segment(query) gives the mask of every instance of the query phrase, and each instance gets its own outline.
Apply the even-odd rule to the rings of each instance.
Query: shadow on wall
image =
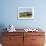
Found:
[[[4,30],[4,28],[6,28],[4,24],[0,24],[0,43],[2,43],[2,38],[3,34],[1,34],[7,30]]]

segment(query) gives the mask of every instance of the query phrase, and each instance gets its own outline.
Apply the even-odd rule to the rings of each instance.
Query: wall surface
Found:
[[[34,27],[38,27],[43,28],[45,31],[46,27],[46,7],[45,3],[46,5],[46,0],[0,0],[1,4],[0,2],[1,6],[1,10],[0,8],[1,12],[0,17],[0,26],[2,24],[4,26],[8,26],[6,25],[12,24],[17,28],[25,28]],[[33,7],[34,9],[34,19],[30,20],[18,20],[17,17],[17,11],[18,7]],[[39,25],[40,25],[41,26],[39,26]]]

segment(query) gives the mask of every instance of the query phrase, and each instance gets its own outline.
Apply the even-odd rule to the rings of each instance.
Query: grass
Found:
[[[18,17],[30,17],[28,18],[32,17],[32,13],[30,12],[22,12],[18,15],[21,15]]]

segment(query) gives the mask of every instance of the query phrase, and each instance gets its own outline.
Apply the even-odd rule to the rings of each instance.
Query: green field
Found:
[[[20,14],[19,12],[19,17],[30,17],[28,18],[32,17],[32,13],[30,12],[21,12]]]

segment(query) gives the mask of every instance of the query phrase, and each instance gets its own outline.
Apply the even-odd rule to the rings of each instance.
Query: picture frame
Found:
[[[17,14],[18,19],[33,19],[34,17],[34,8],[30,7],[18,7],[18,16]]]

